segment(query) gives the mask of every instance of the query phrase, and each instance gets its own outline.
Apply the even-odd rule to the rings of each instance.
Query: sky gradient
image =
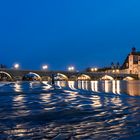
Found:
[[[118,62],[122,63],[126,56],[134,45],[140,51],[140,0],[4,0],[0,2],[0,63],[8,65],[10,67],[16,62],[20,63],[23,69],[40,69],[42,64],[48,64],[50,70],[62,70],[66,69],[70,65],[74,65],[77,69],[81,70],[85,68],[90,66],[97,67],[102,67],[110,64],[112,61],[116,63]]]

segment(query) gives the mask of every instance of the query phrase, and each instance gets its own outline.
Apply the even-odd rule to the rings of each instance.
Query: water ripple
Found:
[[[117,140],[127,138],[138,138],[140,135],[140,98],[127,95],[123,94],[118,94],[99,92],[81,90],[76,88],[72,84],[72,90],[66,87],[58,88],[55,89],[46,83],[37,83],[18,82],[16,83],[2,83],[0,86],[0,134],[1,132],[0,139],[38,139],[52,139],[56,140],[61,139],[78,139],[83,140],[92,139],[97,140],[101,139],[108,140]]]

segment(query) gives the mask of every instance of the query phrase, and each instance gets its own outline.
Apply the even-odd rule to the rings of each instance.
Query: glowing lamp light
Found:
[[[99,70],[97,69],[99,68],[94,68],[95,71]]]
[[[95,72],[98,71],[98,68],[91,68],[91,72]]]
[[[47,70],[48,69],[48,65],[43,65],[42,68],[43,70]]]
[[[20,65],[16,63],[15,65],[14,63],[14,68],[17,69],[19,69]]]
[[[68,71],[74,71],[75,69],[75,67],[71,66],[69,68],[68,66]]]
[[[120,72],[118,68],[116,71],[118,74]]]
[[[92,73],[94,70],[94,68],[91,68]]]

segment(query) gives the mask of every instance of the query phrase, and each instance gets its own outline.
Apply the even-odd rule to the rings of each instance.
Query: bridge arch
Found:
[[[41,77],[42,81],[50,81],[51,80],[51,76],[43,76]]]
[[[61,73],[57,73],[55,78],[57,79],[55,80],[68,80],[68,76],[66,76],[66,75]]]
[[[124,78],[123,79],[123,80],[128,81],[134,80],[134,78],[129,76],[128,76]]]
[[[41,81],[42,79],[40,75],[36,73],[32,72],[28,72],[30,73],[25,74],[22,79],[22,80],[27,81]]]
[[[114,78],[113,77],[108,75],[103,75],[105,76],[101,77],[101,80],[114,80]]]
[[[12,81],[13,80],[12,76],[8,73],[3,71],[0,71],[0,81]]]
[[[78,75],[77,80],[91,80],[91,77],[89,75],[83,74],[79,76]]]

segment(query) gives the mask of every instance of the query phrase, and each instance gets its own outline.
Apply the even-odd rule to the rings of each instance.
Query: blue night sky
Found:
[[[94,66],[101,67],[106,65],[110,65],[111,61],[123,63],[123,60],[130,51],[134,44],[139,51],[140,49],[140,0],[1,0],[0,3],[0,63],[7,64],[10,68],[14,62],[19,62],[24,69],[39,69],[42,64],[49,64],[50,69],[57,70],[59,69],[64,70],[67,66],[72,65],[76,66],[78,70],[79,69],[83,69],[89,66]]]

